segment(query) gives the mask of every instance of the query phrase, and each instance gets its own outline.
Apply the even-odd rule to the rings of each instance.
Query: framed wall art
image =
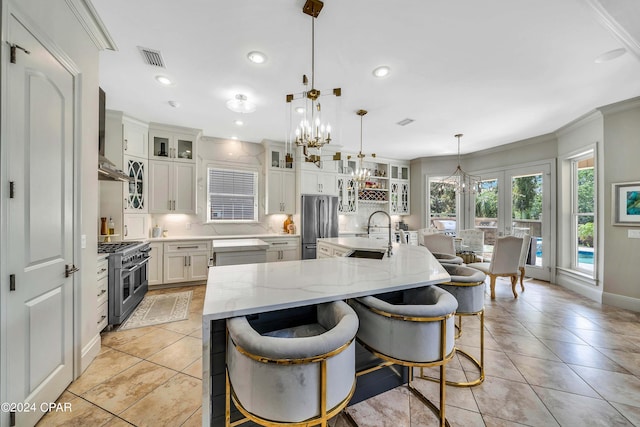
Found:
[[[640,182],[627,182],[623,183],[612,183],[612,224],[619,226],[640,226]]]

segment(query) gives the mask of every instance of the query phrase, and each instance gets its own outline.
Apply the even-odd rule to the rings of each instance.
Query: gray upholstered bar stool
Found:
[[[447,292],[435,286],[359,298],[349,301],[360,319],[360,326],[357,335],[358,342],[375,355],[387,362],[380,365],[396,364],[408,367],[408,388],[439,417],[441,426],[449,425],[445,417],[446,379],[446,365],[455,353],[454,343],[455,329],[454,316],[457,306],[455,298]],[[413,386],[413,367],[440,366],[440,407],[438,408]]]
[[[433,252],[432,251],[432,255],[442,264],[452,264],[461,265],[463,264],[463,260],[462,258],[458,256],[445,253]]]
[[[484,305],[485,273],[470,267],[448,264],[442,264],[451,277],[451,281],[436,285],[445,290],[454,296],[459,304],[456,313],[458,320],[456,339],[462,335],[462,316],[478,316],[480,319],[480,358],[479,362],[473,355],[456,347],[456,351],[471,361],[479,370],[479,377],[474,380],[466,382],[459,382],[447,381],[448,385],[463,387],[473,386],[482,383],[485,377],[484,368]]]
[[[284,425],[296,427],[319,425],[325,427],[328,419],[339,413],[348,403],[355,390],[355,345],[354,338],[358,328],[358,318],[353,309],[343,301],[317,305],[317,323],[288,328],[260,335],[251,325],[246,317],[238,317],[227,320],[228,339],[227,344],[226,426],[234,426],[249,420],[263,426],[279,426]],[[230,399],[246,418],[232,423],[230,417]]]

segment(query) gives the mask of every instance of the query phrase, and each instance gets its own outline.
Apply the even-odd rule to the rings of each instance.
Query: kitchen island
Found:
[[[321,303],[430,285],[450,280],[450,276],[425,247],[403,245],[394,247],[392,256],[381,259],[369,259],[340,257],[295,261],[214,267],[210,268],[203,310],[203,425],[224,426],[225,408],[225,362],[226,340],[225,323],[227,318],[238,316],[267,314],[273,317],[270,321],[282,322],[282,318],[273,320],[284,310],[309,308]],[[371,242],[353,242],[364,245]]]

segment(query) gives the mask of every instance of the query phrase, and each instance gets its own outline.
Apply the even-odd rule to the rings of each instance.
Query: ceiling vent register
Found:
[[[160,51],[144,47],[138,46],[138,48],[142,55],[143,59],[146,64],[162,68],[166,68],[165,64]]]

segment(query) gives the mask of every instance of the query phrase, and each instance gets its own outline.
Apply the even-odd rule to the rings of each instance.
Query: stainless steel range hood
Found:
[[[115,164],[110,161],[105,157],[103,155],[99,155],[98,168],[98,180],[111,181],[132,182],[133,178],[129,176],[124,172],[116,168]]]

